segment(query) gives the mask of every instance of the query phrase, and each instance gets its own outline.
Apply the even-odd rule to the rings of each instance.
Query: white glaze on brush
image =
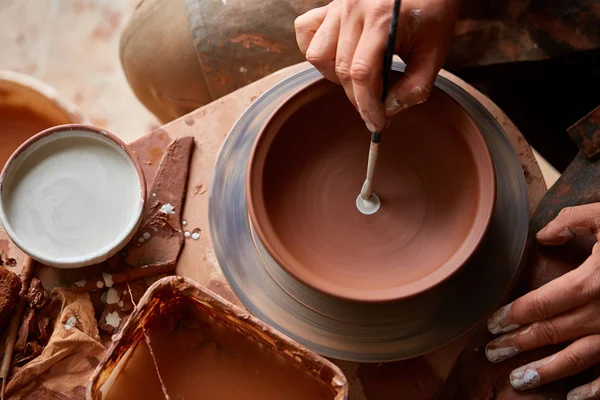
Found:
[[[360,193],[356,200],[356,206],[359,211],[363,214],[367,215],[371,215],[378,211],[380,207],[380,201],[377,195],[373,193],[366,201]]]
[[[11,165],[11,171],[2,183],[2,207],[10,227],[23,246],[36,258],[66,262],[101,255],[121,241],[135,225],[139,216],[141,187],[135,167],[122,148],[102,136],[84,131],[67,131],[43,138],[24,151]]]

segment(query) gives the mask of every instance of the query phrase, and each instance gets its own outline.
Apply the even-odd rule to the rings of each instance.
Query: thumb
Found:
[[[441,68],[438,58],[434,52],[411,53],[410,60],[403,75],[392,87],[385,101],[385,108],[386,116],[390,117],[407,108],[424,102],[428,100],[438,73]]]
[[[600,203],[591,204],[574,207],[568,207],[561,210],[558,216],[537,233],[536,238],[540,244],[551,246],[561,245],[568,242],[576,235],[586,235],[593,234],[600,239]]]

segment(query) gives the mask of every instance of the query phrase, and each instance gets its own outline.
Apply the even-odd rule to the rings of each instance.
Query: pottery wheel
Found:
[[[282,81],[259,98],[245,111],[226,138],[214,168],[209,201],[209,218],[211,238],[218,261],[230,285],[243,304],[257,317],[316,352],[331,358],[362,362],[383,362],[415,357],[445,345],[473,327],[502,299],[516,274],[524,249],[527,234],[528,220],[526,187],[521,165],[501,126],[477,100],[446,78],[438,77],[435,85],[456,100],[471,116],[481,131],[492,154],[497,178],[497,198],[491,225],[481,246],[469,264],[433,291],[426,292],[407,300],[382,304],[357,303],[333,298],[315,291],[292,278],[269,255],[252,229],[247,212],[245,192],[246,169],[252,144],[267,117],[289,96],[301,87],[322,77],[317,70],[310,68]],[[404,63],[394,62],[394,70],[404,71]]]

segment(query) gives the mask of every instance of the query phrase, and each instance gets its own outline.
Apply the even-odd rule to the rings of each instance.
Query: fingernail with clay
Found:
[[[525,390],[534,388],[539,385],[541,380],[539,374],[535,368],[531,368],[527,366],[525,366],[515,370],[511,372],[510,377],[510,382],[513,387],[518,390]]]
[[[538,370],[540,367],[550,363],[557,357],[553,355],[531,363],[516,369],[511,372],[510,377],[510,382],[513,387],[518,390],[526,390],[535,388],[540,386],[541,378]]]
[[[585,400],[597,398],[600,391],[597,385],[593,383],[590,383],[574,389],[567,394],[567,400]]]
[[[520,349],[516,347],[496,347],[494,344],[495,341],[490,342],[486,348],[485,353],[488,360],[493,363],[498,363],[510,358],[520,353]]]
[[[385,107],[386,115],[389,116],[393,115],[403,110],[408,108],[422,103],[426,100],[425,91],[421,86],[415,86],[406,93],[401,93],[398,97],[392,96],[386,101]]]
[[[587,227],[582,226],[580,227],[573,227],[569,229],[565,229],[570,231],[571,235],[572,236],[568,238],[571,239],[573,235],[585,236],[593,234],[593,232]]]
[[[519,327],[519,325],[509,322],[509,313],[512,306],[512,302],[496,311],[488,320],[487,325],[489,331],[494,334],[497,334],[509,332]]]
[[[573,234],[569,229],[570,228],[566,228],[558,234],[558,236],[566,240],[568,240],[572,239],[574,235]]]

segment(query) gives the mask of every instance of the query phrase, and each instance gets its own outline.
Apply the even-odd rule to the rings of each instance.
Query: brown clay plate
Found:
[[[524,178],[520,163],[501,126],[478,101],[447,79],[438,76],[436,86],[457,101],[470,115],[484,137],[492,156],[496,173],[496,201],[490,227],[479,249],[467,265],[433,291],[428,291],[404,300],[382,304],[356,303],[328,296],[298,282],[274,261],[253,231],[248,217],[245,191],[247,166],[252,145],[266,120],[282,102],[301,87],[322,78],[315,69],[310,68],[283,81],[255,101],[240,118],[226,139],[216,163],[210,188],[209,214],[211,239],[221,267],[229,283],[244,305],[257,317],[318,353],[333,358],[364,362],[382,362],[415,357],[445,345],[467,331],[496,306],[505,294],[515,275],[524,250],[528,224],[527,201]],[[396,62],[393,69],[403,71],[405,65]]]

